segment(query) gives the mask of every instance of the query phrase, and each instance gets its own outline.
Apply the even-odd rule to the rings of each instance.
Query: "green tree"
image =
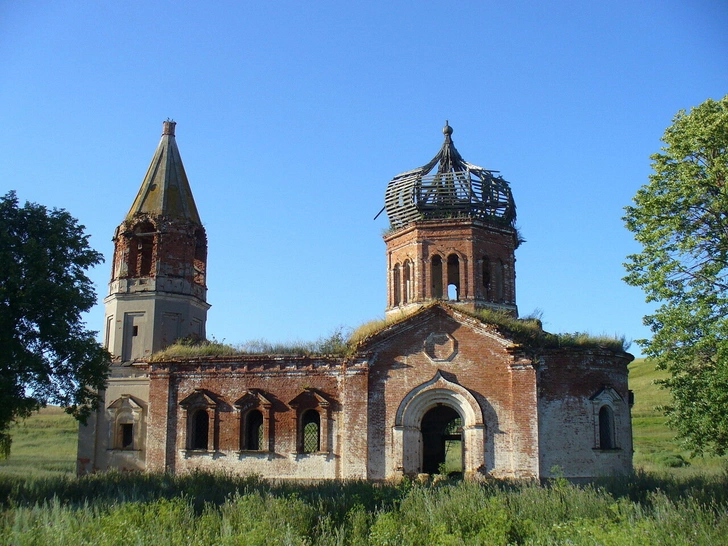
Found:
[[[13,191],[0,198],[0,455],[8,456],[11,442],[10,425],[49,403],[62,405],[79,420],[85,420],[99,400],[98,391],[103,388],[109,371],[110,357],[94,338],[95,332],[85,330],[80,314],[90,309],[96,300],[92,284],[85,272],[88,268],[103,261],[101,254],[90,248],[82,225],[64,210],[48,210],[39,204],[27,203],[21,209]]]
[[[694,451],[724,455],[728,448],[728,95],[719,101],[709,100],[687,112],[680,111],[664,134],[661,152],[651,156],[653,173],[634,198],[634,205],[626,208],[625,223],[642,247],[642,252],[628,256],[626,282],[644,289],[647,301],[656,303],[656,311],[644,318],[652,333],[651,339],[640,341],[647,357],[654,359],[658,367],[669,371],[669,377],[662,384],[671,391],[672,404],[665,408],[669,423]]]

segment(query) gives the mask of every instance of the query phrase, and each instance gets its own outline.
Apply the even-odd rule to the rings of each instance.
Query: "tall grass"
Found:
[[[445,482],[435,485],[417,485],[406,481],[396,485],[359,482],[330,482],[306,485],[220,475],[194,474],[188,476],[109,474],[78,479],[0,479],[0,499],[4,507],[0,519],[0,544],[241,544],[380,545],[497,544],[724,544],[728,536],[728,481],[725,477],[689,482],[662,479],[641,475],[581,487],[558,479],[548,484],[497,482]]]

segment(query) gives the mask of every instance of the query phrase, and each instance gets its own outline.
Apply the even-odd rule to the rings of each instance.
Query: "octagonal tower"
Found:
[[[443,132],[445,136],[442,148],[430,162],[422,167],[395,176],[388,184],[385,195],[385,207],[391,226],[384,238],[387,248],[387,314],[408,309],[438,300],[443,300],[471,309],[490,308],[504,310],[517,316],[515,289],[515,250],[520,242],[515,226],[516,208],[509,184],[493,171],[471,164],[464,160],[454,146],[451,136],[454,130],[446,123]]]
[[[114,356],[124,361],[146,358],[183,337],[205,338],[206,315],[210,306],[206,300],[207,237],[198,212],[175,139],[175,121],[164,121],[161,139],[139,191],[125,219],[114,234],[114,255],[108,296],[104,300],[106,310],[105,345]]]

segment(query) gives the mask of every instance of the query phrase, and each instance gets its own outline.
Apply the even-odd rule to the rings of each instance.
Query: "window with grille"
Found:
[[[302,432],[303,436],[302,447],[304,453],[314,453],[320,451],[320,418],[318,413],[313,410],[307,410],[303,416],[303,425]]]

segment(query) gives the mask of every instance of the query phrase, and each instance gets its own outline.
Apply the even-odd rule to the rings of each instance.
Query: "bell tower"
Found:
[[[395,176],[388,184],[385,195],[385,207],[390,223],[390,230],[383,236],[387,249],[387,314],[441,300],[473,310],[481,308],[499,309],[517,315],[515,292],[515,251],[520,241],[515,227],[516,208],[509,184],[497,173],[469,163],[460,156],[452,141],[453,129],[446,123],[443,130],[444,142],[439,152],[427,165]]]
[[[182,337],[204,338],[207,311],[210,306],[206,301],[207,238],[198,213],[175,139],[175,121],[164,121],[161,140],[137,195],[125,219],[116,230],[113,239],[115,247],[108,295],[105,299],[105,345],[114,357],[127,361],[146,358]]]

